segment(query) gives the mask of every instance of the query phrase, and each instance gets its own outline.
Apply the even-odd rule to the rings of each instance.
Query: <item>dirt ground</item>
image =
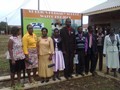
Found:
[[[30,90],[120,90],[120,82],[112,79],[108,79],[97,75],[98,76],[93,77],[93,76],[86,77],[75,79],[70,80],[57,83],[53,84],[45,85],[46,86],[41,86],[37,88],[27,89]]]

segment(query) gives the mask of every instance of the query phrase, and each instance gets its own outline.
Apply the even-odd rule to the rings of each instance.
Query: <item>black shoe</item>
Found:
[[[53,78],[53,81],[56,81],[56,78]]]
[[[44,83],[46,81],[42,80],[41,83]]]
[[[92,72],[92,76],[94,76],[98,74],[96,72]]]
[[[85,72],[86,75],[88,75],[88,72]]]
[[[68,77],[73,78],[73,76],[71,75]]]
[[[110,69],[110,72],[114,72],[113,68],[111,71]]]
[[[64,77],[66,78],[64,79],[69,80],[69,77],[67,76]]]
[[[95,73],[93,71],[92,76],[95,76]]]
[[[77,74],[76,72],[76,77],[79,76],[78,72]]]
[[[105,72],[105,75],[109,75],[109,72]]]
[[[49,82],[49,80],[48,78],[45,82],[47,82],[45,83]]]
[[[56,78],[59,80],[61,80],[61,78],[59,77]]]
[[[118,77],[117,74],[114,74],[114,77]]]
[[[82,73],[80,73],[81,76],[86,76]]]

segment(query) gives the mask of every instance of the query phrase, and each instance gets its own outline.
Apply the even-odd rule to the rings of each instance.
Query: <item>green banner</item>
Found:
[[[41,34],[41,30],[44,26],[45,27],[48,29],[48,35],[51,36],[52,31],[52,27],[51,26],[52,20],[47,18],[23,18],[23,33],[24,35],[27,31],[27,28],[26,28],[28,24],[31,24],[33,27],[34,33],[38,36],[42,35]]]

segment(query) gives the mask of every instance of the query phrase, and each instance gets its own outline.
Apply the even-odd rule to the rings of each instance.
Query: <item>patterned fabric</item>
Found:
[[[103,46],[103,43],[104,39],[103,41],[104,37],[104,34],[97,34],[97,45],[99,46]]]
[[[18,37],[15,37],[11,36],[10,38],[13,42],[13,51],[12,49],[13,53],[14,60],[21,60],[25,58],[25,56],[23,52],[21,39],[18,35]]]
[[[26,69],[28,69],[37,68],[38,66],[38,58],[37,49],[35,48],[30,48],[28,49],[29,55],[28,53],[29,57],[29,62],[33,63],[32,64],[32,65],[27,62],[25,63],[26,67]]]
[[[75,37],[76,35],[76,46],[77,44],[76,49],[86,48],[85,47],[85,36],[83,34],[79,34],[77,31]]]

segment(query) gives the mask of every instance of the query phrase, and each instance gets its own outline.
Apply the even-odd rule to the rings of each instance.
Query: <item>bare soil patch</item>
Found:
[[[30,90],[120,90],[120,82],[112,79],[110,79],[103,77],[96,75],[98,76],[92,77],[94,76],[85,77],[76,79],[72,79],[67,81],[59,82],[60,83],[51,84],[43,86],[41,86],[37,88],[27,89]]]

